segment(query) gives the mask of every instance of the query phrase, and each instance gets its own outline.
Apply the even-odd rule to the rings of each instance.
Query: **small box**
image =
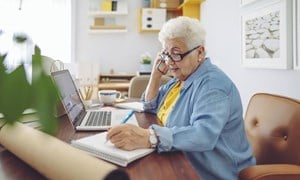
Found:
[[[94,18],[94,24],[95,26],[104,25],[104,21],[105,23],[104,18],[96,17],[98,18]]]

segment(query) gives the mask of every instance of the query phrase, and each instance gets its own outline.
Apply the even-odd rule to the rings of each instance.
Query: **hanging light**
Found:
[[[19,5],[19,10],[22,10],[22,0],[20,0]]]

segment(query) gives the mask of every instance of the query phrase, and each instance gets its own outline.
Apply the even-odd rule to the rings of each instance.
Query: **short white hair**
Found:
[[[188,48],[193,48],[199,45],[203,46],[204,47],[205,46],[205,42],[206,32],[201,22],[197,19],[184,16],[179,16],[177,17],[169,20],[165,23],[164,24],[159,33],[158,38],[159,40],[163,45],[166,40],[171,39],[177,38],[182,40],[186,44]]]

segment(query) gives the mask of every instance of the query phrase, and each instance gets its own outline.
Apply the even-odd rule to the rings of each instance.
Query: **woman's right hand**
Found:
[[[154,73],[161,76],[167,74],[168,70],[169,70],[167,65],[166,65],[165,61],[161,59],[161,55],[160,54],[162,53],[158,53],[156,57],[156,58],[152,71],[152,73]]]
[[[144,99],[146,102],[151,100],[155,97],[157,96],[159,90],[161,79],[162,76],[167,73],[168,69],[164,62],[163,63],[160,54],[161,53],[158,53],[154,62],[154,63],[150,77],[150,79],[147,86],[145,93],[145,99]]]

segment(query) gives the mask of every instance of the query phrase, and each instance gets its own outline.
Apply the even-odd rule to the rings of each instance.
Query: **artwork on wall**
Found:
[[[280,0],[270,0],[263,4],[258,4],[256,0],[249,10],[242,14],[242,66],[252,68],[261,68],[284,69],[288,69],[292,67],[293,52],[292,50],[293,46],[292,35],[293,28],[292,23],[293,23],[292,16],[292,1]]]
[[[294,29],[294,31],[293,35],[295,36],[294,41],[294,69],[300,69],[300,59],[299,61],[300,55],[300,1],[297,1],[295,0],[293,5],[294,9],[294,23],[295,25],[293,31]]]
[[[241,6],[247,5],[257,0],[241,0]]]

